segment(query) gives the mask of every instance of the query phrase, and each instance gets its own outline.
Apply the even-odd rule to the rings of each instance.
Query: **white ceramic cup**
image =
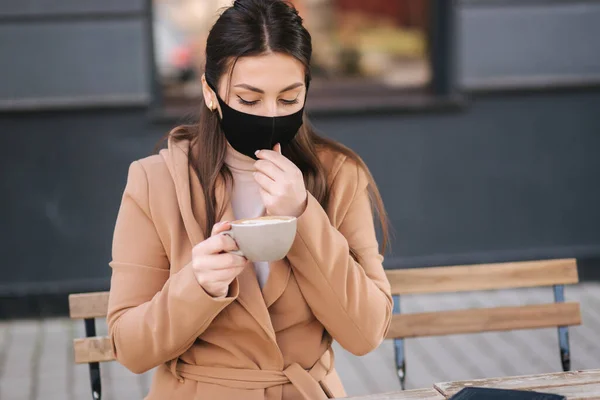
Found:
[[[238,245],[239,251],[231,251],[230,253],[242,256],[246,258],[250,261],[257,262],[261,261],[268,262],[276,261],[285,258],[293,243],[296,235],[297,221],[296,217],[274,216],[267,216],[258,218],[244,219],[231,222],[231,229],[222,233],[233,238]]]

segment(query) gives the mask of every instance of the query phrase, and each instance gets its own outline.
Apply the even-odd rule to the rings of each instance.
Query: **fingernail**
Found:
[[[254,153],[257,157],[260,152],[260,150],[258,150]]]

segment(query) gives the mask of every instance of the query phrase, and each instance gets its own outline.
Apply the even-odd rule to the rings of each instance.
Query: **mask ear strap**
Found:
[[[209,87],[210,88],[211,88],[218,100],[220,97],[217,90],[213,84],[207,79],[206,78],[206,82]]]
[[[210,81],[206,79],[207,84],[216,94],[216,91],[213,85]]]

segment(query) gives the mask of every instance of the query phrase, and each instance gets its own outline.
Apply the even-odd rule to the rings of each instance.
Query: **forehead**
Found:
[[[305,72],[304,65],[294,57],[285,54],[277,53],[271,53],[263,55],[239,58],[233,70],[231,77],[231,86],[242,83],[259,88],[267,92],[272,91],[277,92],[289,85],[298,82],[304,82]]]

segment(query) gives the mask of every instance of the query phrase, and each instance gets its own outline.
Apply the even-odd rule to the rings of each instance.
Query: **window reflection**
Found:
[[[329,87],[362,87],[374,85],[392,88],[416,88],[425,86],[430,79],[427,43],[428,30],[429,0],[291,0],[302,16],[313,38],[313,87],[325,89]],[[154,36],[156,63],[164,97],[168,102],[200,97],[201,93],[199,79],[203,71],[206,37],[220,10],[230,5],[233,0],[154,0]]]

